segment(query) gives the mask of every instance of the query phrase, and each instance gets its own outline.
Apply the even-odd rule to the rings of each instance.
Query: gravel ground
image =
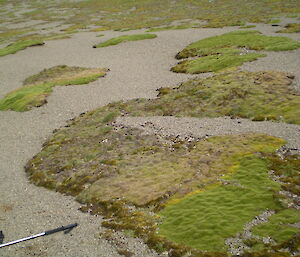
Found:
[[[56,88],[53,93],[48,99],[48,104],[44,106],[25,113],[18,113],[10,111],[0,112],[0,178],[1,182],[0,191],[0,229],[5,233],[5,242],[78,221],[80,225],[67,235],[60,233],[0,249],[0,256],[103,256],[111,257],[119,256],[114,245],[107,242],[99,237],[101,217],[84,214],[77,210],[79,206],[72,198],[34,186],[28,182],[23,168],[27,161],[40,151],[42,144],[51,134],[53,130],[66,124],[67,120],[85,112],[113,101],[130,99],[142,97],[151,98],[156,96],[156,89],[165,86],[174,86],[194,76],[182,74],[176,74],[169,71],[170,67],[176,63],[174,55],[188,44],[196,40],[223,33],[233,30],[232,27],[222,29],[194,29],[157,32],[157,39],[132,42],[100,49],[93,49],[92,45],[121,34],[120,32],[102,32],[106,36],[99,38],[95,36],[100,33],[82,33],[74,35],[72,39],[52,41],[47,42],[45,46],[29,48],[16,54],[0,57],[0,97],[13,90],[20,87],[25,78],[47,68],[61,64],[91,67],[106,67],[111,70],[106,76],[88,85]],[[299,78],[299,70],[294,68],[300,66],[299,50],[291,53],[268,53],[268,63],[261,60],[250,64],[249,68],[262,69],[275,69],[291,71]],[[264,123],[255,124],[256,130],[263,129],[268,133],[277,133],[287,139],[291,145],[299,146],[299,126],[280,124]],[[227,131],[239,132],[240,124],[245,125],[249,122],[243,119],[241,123],[225,119],[206,120],[211,124],[203,134],[223,133],[222,129],[218,131],[219,126],[224,127],[228,126]],[[157,256],[151,252],[138,240],[132,239],[128,241],[136,256]],[[201,122],[194,119],[188,119],[186,123],[192,125],[185,128],[185,133],[193,133],[201,128]],[[167,117],[158,122],[158,127],[169,118],[173,122],[169,128],[180,134],[182,121]],[[125,34],[139,33],[142,31],[130,31]],[[156,118],[152,118],[151,122],[155,123]],[[269,30],[274,29],[269,25]]]

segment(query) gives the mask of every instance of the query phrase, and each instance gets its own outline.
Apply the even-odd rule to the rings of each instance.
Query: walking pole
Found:
[[[19,243],[25,241],[33,239],[38,237],[45,236],[62,231],[67,230],[69,230],[65,232],[65,233],[69,231],[78,225],[77,223],[76,223],[65,226],[59,227],[55,229],[50,230],[34,235],[20,239],[6,243],[2,244],[0,244],[0,248],[11,245]]]

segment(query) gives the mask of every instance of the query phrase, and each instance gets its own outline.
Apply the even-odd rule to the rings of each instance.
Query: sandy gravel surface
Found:
[[[174,31],[164,31],[155,33],[159,36],[155,39],[127,43],[116,46],[99,49],[93,49],[91,45],[123,33],[117,32],[104,32],[105,36],[100,38],[95,37],[98,33],[86,33],[76,34],[72,39],[52,41],[47,42],[46,46],[29,48],[16,54],[0,57],[0,97],[13,90],[20,87],[23,80],[27,77],[37,73],[43,69],[61,64],[91,67],[106,67],[111,70],[106,76],[88,85],[56,88],[53,93],[48,99],[48,104],[40,108],[24,113],[18,113],[10,111],[0,112],[0,196],[0,229],[5,233],[5,242],[59,226],[77,222],[81,225],[66,236],[61,233],[5,248],[0,250],[0,256],[105,256],[110,257],[119,256],[114,246],[99,238],[101,218],[84,214],[77,210],[79,206],[72,198],[31,185],[27,180],[23,168],[27,161],[40,151],[42,144],[51,134],[53,130],[64,125],[67,120],[84,112],[117,100],[142,97],[151,98],[156,96],[156,89],[165,86],[174,86],[194,76],[169,72],[170,67],[177,62],[173,56],[188,44],[196,40],[233,30],[233,27],[224,29],[194,29]],[[299,57],[299,51],[283,56],[288,56],[283,68],[275,62],[281,61],[281,53],[268,53],[269,63],[264,63],[263,59],[249,68],[274,69],[280,68],[294,71],[294,67],[300,67],[300,58],[295,58],[295,54]],[[137,240],[130,240],[130,248],[136,252],[136,256],[156,256]],[[299,127],[289,126],[286,133],[299,133]],[[200,129],[197,121],[191,120],[191,131]],[[223,124],[222,119],[211,122],[212,127]],[[236,128],[236,124],[228,124],[224,121],[229,126],[228,130]],[[175,119],[173,129],[180,131],[180,126],[177,127]],[[130,31],[125,34],[139,33],[142,31]],[[207,134],[214,134],[209,129]],[[246,124],[246,120],[241,123]]]

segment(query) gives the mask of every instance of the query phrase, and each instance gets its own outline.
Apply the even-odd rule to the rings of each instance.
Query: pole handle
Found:
[[[62,226],[58,228],[46,231],[45,230],[45,235],[49,235],[55,233],[66,230],[69,230],[77,226],[79,224],[75,223],[74,224],[70,224],[66,226]]]

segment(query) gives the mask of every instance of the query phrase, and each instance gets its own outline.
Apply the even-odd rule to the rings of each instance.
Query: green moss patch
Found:
[[[211,55],[192,60],[186,60],[181,62],[175,66],[171,69],[173,72],[182,73],[190,73],[194,74],[198,73],[213,72],[219,71],[228,68],[236,67],[241,65],[245,62],[253,61],[258,59],[260,57],[264,57],[267,55],[254,53],[244,54],[237,54],[236,51],[232,51],[233,54],[226,53],[225,55]]]
[[[194,139],[190,141],[183,141],[178,138],[144,134],[141,130],[114,124],[115,119],[122,115],[136,116],[169,115],[204,117],[214,117],[226,115],[256,117],[256,119],[277,119],[299,124],[297,112],[299,103],[299,95],[287,87],[292,83],[292,75],[280,72],[228,72],[207,79],[191,80],[174,89],[168,88],[160,89],[158,99],[138,99],[125,102],[112,103],[70,121],[67,126],[59,130],[43,145],[43,149],[26,166],[26,171],[30,180],[37,185],[71,195],[83,204],[82,210],[95,214],[100,213],[108,218],[102,224],[108,228],[129,231],[142,239],[152,248],[159,252],[169,250],[178,256],[190,252],[197,256],[227,256],[227,251],[224,241],[242,231],[244,225],[266,209],[276,210],[275,220],[282,219],[285,223],[293,221],[287,213],[291,212],[286,203],[287,199],[278,193],[282,189],[292,192],[297,189],[297,176],[292,179],[293,187],[287,181],[275,182],[268,176],[268,171],[274,169],[283,179],[286,173],[295,175],[298,159],[281,159],[272,153],[284,144],[283,140],[264,135],[252,134],[214,137],[204,140]],[[288,242],[294,237],[297,230],[286,225],[281,227],[283,235],[275,235],[274,222],[270,219],[269,227],[257,228],[256,235],[269,235],[276,241],[276,245]],[[40,83],[38,76],[27,79],[27,83]],[[260,242],[262,249],[276,251],[270,246],[265,246]],[[274,104],[266,109],[266,102]],[[49,73],[45,72],[42,79],[47,78]],[[286,103],[296,105],[291,108]]]
[[[282,160],[275,157],[269,157],[269,163],[270,161],[269,167],[274,173],[275,176],[279,177],[280,181],[282,185],[282,189],[294,195],[300,195],[300,158],[299,160],[298,156],[295,156],[291,155],[293,156],[289,156]],[[299,205],[298,199],[294,199],[294,205]],[[288,161],[289,165],[285,165]]]
[[[32,30],[28,29],[9,29],[1,27],[0,40],[0,42],[1,44],[6,42],[10,40],[11,39],[15,39],[17,42],[17,39],[27,33],[32,32]]]
[[[300,12],[299,3],[295,0],[278,0],[274,1],[270,0],[266,1],[256,0],[227,0],[221,1],[217,0],[213,1],[203,0],[179,0],[175,2],[171,0],[159,1],[161,0],[142,0],[138,1],[126,0],[99,0],[71,1],[58,1],[54,3],[46,1],[41,2],[33,1],[26,1],[27,12],[17,15],[19,9],[23,7],[18,3],[14,3],[14,6],[9,6],[10,1],[1,2],[1,20],[3,24],[6,22],[24,22],[32,20],[41,20],[51,22],[63,22],[69,26],[66,31],[72,33],[76,32],[80,29],[98,26],[102,29],[111,30],[116,30],[150,28],[162,26],[167,27],[172,26],[172,21],[185,20],[207,21],[207,27],[241,26],[247,23],[261,23],[268,22],[274,17],[279,17],[289,15],[295,16]],[[15,37],[12,35],[10,42],[14,41]]]
[[[45,146],[43,151],[34,158],[28,166],[27,170],[31,178],[36,184],[49,187],[76,196],[78,200],[85,203],[97,201],[103,202],[120,199],[136,206],[143,206],[160,203],[167,196],[179,197],[201,188],[206,184],[216,183],[218,176],[227,173],[234,160],[235,155],[242,152],[257,151],[260,147],[267,149],[264,145],[257,143],[261,140],[265,143],[273,138],[261,136],[248,137],[238,136],[233,140],[237,142],[232,146],[231,137],[223,138],[221,142],[210,140],[204,142],[194,143],[183,142],[172,138],[161,140],[156,136],[152,135],[144,136],[140,130],[111,127],[106,119],[107,115],[112,114],[101,111],[76,120],[72,125],[57,133]],[[249,146],[252,142],[256,144],[252,151]],[[231,147],[230,154],[225,150]],[[210,156],[204,156],[209,150]],[[283,142],[279,140],[277,146]],[[241,144],[241,140],[246,144]]]
[[[242,226],[262,211],[268,208],[280,211],[284,209],[277,196],[280,185],[269,178],[267,173],[269,162],[261,156],[271,153],[284,144],[283,140],[268,136],[254,134],[213,137],[206,140],[182,141],[172,137],[162,138],[156,135],[145,135],[141,130],[116,126],[111,123],[119,113],[113,104],[81,116],[72,121],[64,128],[57,131],[49,141],[44,144],[43,150],[26,165],[26,171],[31,181],[37,185],[42,186],[75,196],[77,200],[84,204],[81,210],[105,215],[109,219],[104,221],[103,225],[109,228],[130,231],[145,240],[149,246],[159,251],[171,249],[176,255],[191,252],[196,256],[203,256],[203,251],[209,251],[206,256],[227,256],[224,240],[242,230]],[[193,232],[193,237],[189,232]]]
[[[291,225],[300,221],[300,213],[297,209],[283,207],[282,202],[282,197],[278,197],[278,193],[281,185],[271,180],[268,175],[269,165],[274,163],[249,155],[250,156],[240,158],[239,164],[236,168],[236,172],[224,184],[185,198],[168,206],[159,213],[164,218],[160,226],[159,233],[178,243],[183,243],[199,249],[210,251],[222,249],[226,252],[226,247],[224,243],[224,239],[231,237],[242,231],[244,225],[253,219],[253,217],[267,209],[276,210],[276,214],[271,217],[268,222],[254,227],[253,234],[261,236],[251,243],[252,251],[255,254],[245,256],[283,256],[281,250],[289,247],[282,247],[295,238],[300,229]],[[262,237],[269,237],[275,242],[270,245],[264,245]],[[277,156],[275,160],[285,162],[285,168],[293,164],[287,159],[282,160]],[[259,244],[263,255],[255,255],[257,244]],[[295,249],[287,249],[291,251],[295,251]],[[266,248],[270,251],[266,253]]]
[[[284,37],[272,37],[263,35],[257,31],[235,31],[229,33],[204,39],[191,44],[175,56],[178,59],[193,57],[201,57],[197,59],[186,60],[173,67],[171,70],[175,72],[192,73],[197,73],[219,71],[227,68],[239,66],[244,62],[256,60],[258,57],[262,57],[266,55],[255,53],[248,53],[245,49],[254,50],[283,51],[296,49],[300,47],[300,43],[291,39]]]
[[[123,42],[132,41],[143,40],[148,39],[152,39],[158,37],[154,34],[138,34],[134,35],[125,35],[110,39],[102,43],[95,45],[94,48],[97,48],[110,46],[119,44]]]
[[[28,2],[28,8],[34,10],[27,12],[24,16],[32,19],[47,20],[57,20],[61,19],[61,10],[65,10],[65,16],[66,24],[95,24],[101,26],[106,26],[112,29],[125,28],[129,28],[133,29],[166,25],[175,20],[192,19],[207,20],[209,27],[221,27],[231,25],[240,25],[246,22],[267,22],[274,17],[278,17],[289,14],[296,14],[300,11],[297,1],[291,0],[262,1],[256,0],[251,0],[247,1],[241,0],[236,1],[232,0],[220,1],[192,0],[187,3],[185,0],[174,1],[168,0],[163,2],[158,0],[142,0],[138,1],[122,0],[115,0],[109,1],[101,0],[75,1],[67,1],[54,3],[42,2],[44,3]],[[3,14],[3,19],[8,19],[15,15],[11,12]],[[54,11],[49,11],[49,6],[53,7]],[[98,21],[94,19],[98,17]],[[98,15],[101,11],[101,16]]]
[[[221,53],[225,53],[230,50],[227,48],[239,48],[244,47],[248,49],[255,50],[280,51],[291,50],[296,49],[300,47],[299,43],[286,37],[272,37],[263,35],[257,31],[234,31],[218,36],[216,36],[201,40],[191,44],[182,51],[176,55],[178,59],[199,56],[204,56],[208,55]]]
[[[271,24],[276,24],[281,22],[281,20],[279,19],[271,19],[266,23]]]
[[[75,33],[81,30],[87,29],[87,26],[84,24],[74,24],[76,25],[72,25],[67,28],[61,30],[67,33]]]
[[[194,28],[198,28],[202,25],[196,24],[182,24],[178,25],[170,26],[165,26],[153,28],[148,29],[147,32],[154,32],[168,30],[176,30],[185,29]]]
[[[300,232],[300,229],[292,226],[295,223],[300,222],[300,213],[298,210],[294,209],[284,209],[284,210],[277,212],[275,215],[271,216],[268,222],[255,227],[254,228],[252,232],[256,235],[264,237],[270,237],[276,241],[278,243],[282,243],[288,240],[294,236],[295,234]]]
[[[0,10],[2,23],[10,22],[27,22],[33,20],[41,20],[51,22],[62,22],[69,27],[64,31],[70,33],[74,33],[84,29],[94,28],[96,26],[101,30],[118,30],[120,31],[147,28],[172,27],[172,22],[177,21],[204,21],[208,23],[203,27],[241,26],[247,23],[267,23],[274,17],[291,16],[296,17],[300,11],[299,4],[296,0],[281,0],[271,1],[251,0],[247,1],[243,0],[226,0],[222,1],[216,0],[212,1],[204,0],[179,0],[175,2],[171,0],[159,1],[161,0],[142,0],[138,1],[126,0],[100,0],[68,1],[47,2],[27,1],[26,4],[27,12],[17,15],[20,8],[24,8],[18,3],[14,3],[14,6],[9,6],[9,1],[2,2]],[[17,29],[8,29],[4,28],[4,30],[12,35],[8,37],[9,42],[15,42],[17,37],[14,35]],[[35,30],[38,32],[38,25]]]
[[[284,29],[277,31],[277,33],[299,33],[300,31],[300,23],[293,23],[286,25]]]
[[[46,69],[41,72],[26,79],[23,87],[12,92],[7,94],[4,98],[0,100],[0,110],[28,111],[34,107],[38,107],[41,106],[47,102],[46,100],[47,96],[51,93],[54,86],[58,86],[75,85],[86,84],[90,82],[94,81],[100,77],[104,76],[107,70],[98,68],[96,69],[76,67],[69,67],[65,65],[61,65]]]
[[[257,26],[255,25],[244,25],[246,26],[241,26],[240,29],[243,29],[254,28]]]
[[[14,36],[14,32],[17,33],[18,29],[16,32],[14,30],[10,33],[10,31],[9,31],[3,34],[8,34],[8,35],[12,34],[12,36],[15,42],[10,44],[6,47],[0,49],[0,57],[3,56],[10,54],[13,54],[28,47],[39,46],[45,45],[44,41],[51,40],[65,39],[70,38],[70,34],[64,33],[65,34],[60,34],[50,33],[46,35],[40,35],[36,33],[29,35],[21,35],[29,32],[28,30],[24,30],[20,32]],[[9,40],[8,39],[4,37],[3,41],[5,42]],[[1,33],[0,36],[1,38]]]
[[[182,147],[188,147],[182,142],[175,143],[172,145],[174,149],[170,154],[170,149],[164,149],[159,145],[147,147],[143,146],[133,151],[134,155],[131,162],[136,164],[133,167],[126,165],[121,161],[109,162],[101,162],[106,164],[124,167],[117,170],[118,176],[100,179],[78,197],[78,199],[91,201],[92,199],[107,200],[123,197],[128,201],[137,205],[142,206],[158,201],[168,194],[177,197],[198,189],[206,183],[215,183],[218,175],[227,173],[230,166],[233,161],[231,156],[222,151],[228,147],[231,143],[225,139],[221,144],[215,143],[218,141],[195,144],[188,152],[183,151]],[[231,154],[234,155],[241,151],[242,146],[236,147],[232,145]],[[202,158],[209,148],[210,152],[210,158]],[[197,169],[200,169],[202,174],[197,179]],[[161,160],[154,164],[154,159]],[[222,167],[219,163],[222,158]],[[206,165],[210,166],[209,172]],[[246,151],[251,151],[248,147]],[[138,160],[142,157],[142,162]],[[215,157],[219,160],[215,162]],[[165,150],[160,152],[158,149]],[[249,146],[250,142],[245,144]]]
[[[268,176],[266,163],[253,155],[238,159],[239,166],[235,174],[227,181],[227,185],[219,186],[194,195],[186,198],[173,205],[168,206],[159,213],[163,216],[163,221],[159,228],[159,233],[176,242],[190,246],[199,249],[209,251],[221,250],[226,251],[225,239],[233,236],[237,233],[243,230],[244,224],[251,221],[254,217],[266,209],[280,209],[280,203],[273,198],[274,191],[279,191],[280,185],[272,181]]]
[[[19,51],[28,48],[26,47],[39,46],[44,45],[44,43],[42,40],[38,40],[38,39],[36,40],[21,40],[7,46],[7,47],[0,49],[0,56],[4,56],[9,54],[13,54]]]
[[[177,88],[164,88],[160,89],[159,99],[149,100],[141,100],[127,103],[121,106],[121,110],[135,116],[174,116],[183,117],[187,116],[192,117],[216,117],[225,116],[249,118],[256,121],[269,120],[275,120],[290,123],[300,124],[300,96],[298,92],[290,88],[293,76],[289,74],[280,72],[228,72],[205,79],[198,79],[189,81],[182,84]]]
[[[290,74],[281,72],[227,72],[205,79],[201,79],[191,80],[182,84],[177,88],[160,88],[158,98],[149,100],[145,99],[134,100],[123,103],[121,102],[110,105],[111,111],[109,111],[117,116],[123,113],[133,116],[175,116],[182,117],[186,116],[191,117],[219,117],[226,116],[248,118],[256,121],[269,120],[280,121],[288,123],[300,124],[300,105],[300,93],[290,88],[294,77]],[[96,79],[93,74],[91,77],[71,80],[67,78],[58,82],[49,81],[45,84],[38,80],[34,82],[34,76],[26,81],[26,86],[21,90],[32,90],[31,82],[36,84],[32,87],[41,90],[52,90],[47,85],[52,85],[56,83],[63,84],[80,84],[87,83],[90,78]],[[13,103],[18,104],[13,98],[16,93],[11,93],[6,99],[1,100],[0,104],[2,109],[8,109],[9,98]],[[20,108],[13,108],[20,110]]]

